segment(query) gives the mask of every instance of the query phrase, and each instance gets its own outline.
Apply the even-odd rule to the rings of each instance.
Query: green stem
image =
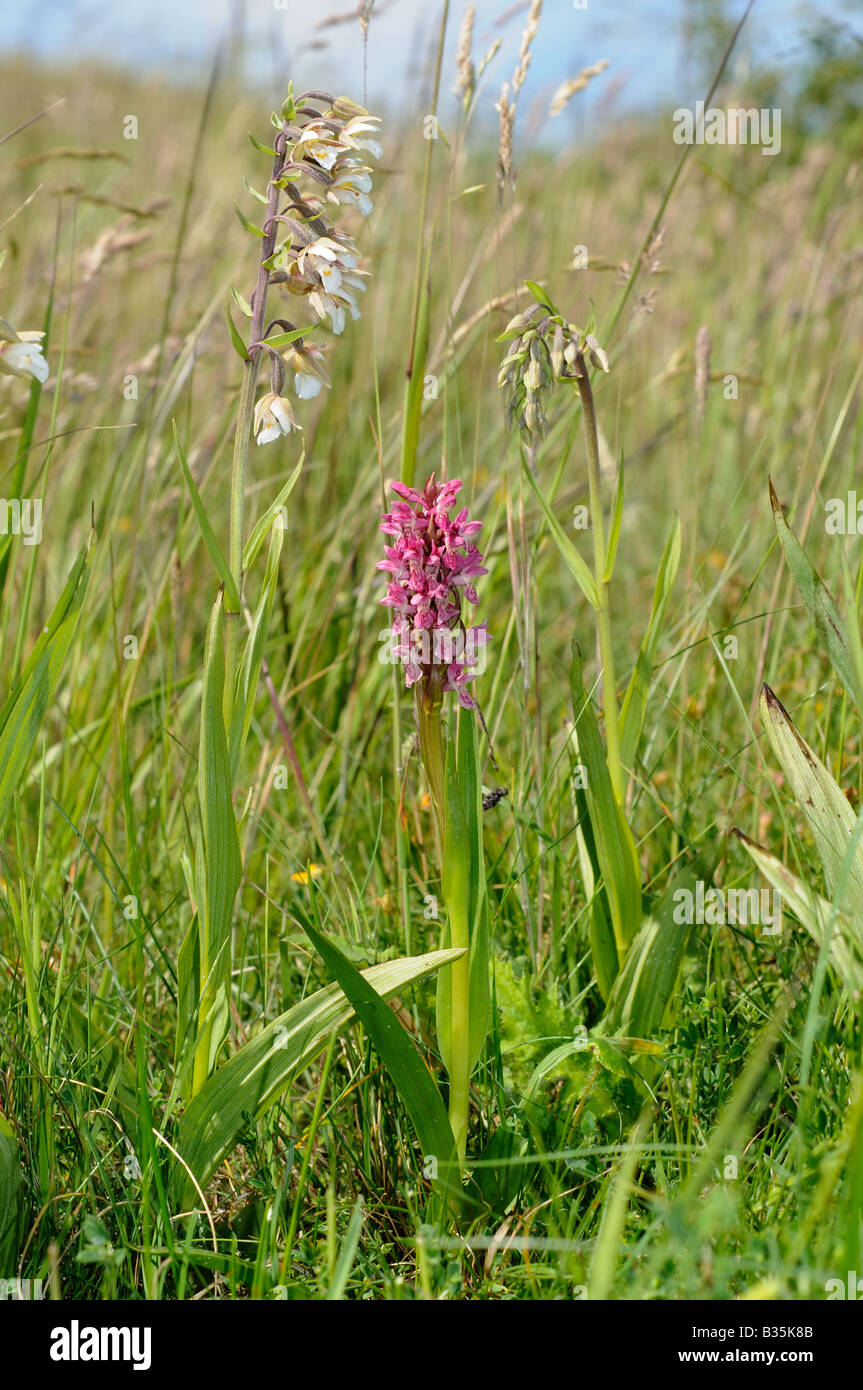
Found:
[[[466,914],[460,907],[463,895],[455,892],[452,902],[444,900],[448,929],[448,944],[452,947],[464,947],[464,955],[442,971],[438,984],[439,992],[444,982],[445,971],[449,970],[449,1046],[440,1045],[445,1054],[449,1084],[449,1116],[460,1168],[464,1166],[467,1140],[469,1105],[470,974],[469,925]],[[416,688],[416,708],[422,758],[428,784],[434,835],[443,886],[446,843],[446,757],[441,713],[442,693],[439,680],[433,677],[427,686]]]
[[[254,418],[255,394],[262,348],[258,346],[264,334],[267,295],[270,273],[265,264],[275,250],[278,226],[276,221],[282,190],[276,186],[284,161],[284,140],[278,142],[268,194],[268,201],[257,281],[253,297],[249,354],[244,366],[233,451],[229,527],[229,566],[238,594],[242,595],[244,514],[247,467]],[[230,731],[239,659],[240,629],[239,614],[229,614],[225,635],[226,676],[223,705],[226,727]]]
[[[445,837],[445,777],[446,767],[441,714],[442,706],[442,693],[439,684],[430,681],[428,687],[416,686],[416,707],[422,760],[429,788],[435,843],[440,867],[442,872]]]
[[[469,947],[469,923],[463,907],[464,894],[454,891],[451,901],[444,901],[449,930],[449,946],[464,948],[464,955],[447,968],[450,972],[449,1054],[447,1065],[449,1081],[449,1116],[460,1165],[464,1165],[467,1137],[469,1101],[470,966]],[[446,847],[446,758],[441,713],[443,696],[438,673],[434,671],[430,680],[417,687],[416,706],[422,758],[428,784],[436,846],[443,884]]]
[[[602,702],[605,719],[608,767],[613,789],[618,802],[622,805],[624,794],[624,778],[620,758],[619,716],[617,700],[610,613],[610,581],[605,578],[607,551],[601,489],[601,475],[596,417],[592,390],[585,360],[580,352],[577,359],[577,381],[582,407],[589,486],[589,497],[594,549],[594,570],[597,593],[596,617],[602,666]]]
[[[238,591],[241,592],[243,571],[242,566],[245,484],[254,413],[255,395],[260,354],[256,352],[244,363],[243,376],[233,453],[229,529],[229,566]]]
[[[401,667],[394,665],[392,673],[394,693],[393,698],[393,729],[392,748],[396,815],[395,822],[396,859],[399,905],[405,944],[405,955],[410,956],[413,952],[413,942],[410,915],[407,836],[403,822],[403,785],[401,699],[403,685]]]
[[[464,1167],[468,1126],[470,1077],[469,1070],[470,979],[469,930],[467,918],[462,912],[449,911],[450,944],[451,948],[464,948],[464,954],[449,967],[451,974],[451,1011],[449,1117],[457,1151],[460,1166]]]

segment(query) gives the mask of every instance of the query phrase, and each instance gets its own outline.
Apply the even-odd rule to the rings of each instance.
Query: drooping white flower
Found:
[[[292,344],[281,356],[288,369],[294,371],[294,388],[299,399],[314,399],[320,392],[322,387],[330,388],[330,380],[323,349],[312,343],[306,343],[301,347]]]
[[[321,237],[297,253],[297,264],[300,274],[308,279],[310,270],[319,276],[324,290],[330,294],[339,290],[344,272],[352,270],[358,265],[359,255],[354,251],[349,251],[330,237]]]
[[[254,418],[254,429],[258,446],[270,442],[282,435],[289,435],[293,430],[302,428],[296,420],[290,400],[271,392],[261,397],[256,404]]]
[[[326,171],[331,171],[340,157],[351,152],[352,145],[333,133],[322,120],[312,120],[304,128],[295,145],[295,157],[299,158],[308,157]]]
[[[43,355],[41,340],[45,336],[43,331],[21,331],[12,342],[4,337],[0,342],[0,371],[25,379],[32,377],[44,384],[49,375],[49,365]]]
[[[343,332],[346,320],[346,311],[350,312],[351,318],[355,321],[361,318],[361,313],[350,289],[345,286],[343,276],[343,282],[339,289],[331,293],[321,290],[315,290],[309,296],[309,302],[322,320],[329,316],[333,333],[339,335]]]
[[[314,399],[320,393],[323,383],[313,376],[305,373],[295,373],[294,380],[294,385],[298,398],[303,399]]]
[[[363,165],[348,166],[338,170],[327,193],[328,200],[342,204],[352,204],[357,207],[362,216],[369,216],[374,207],[370,195],[373,185],[370,171]]]
[[[353,148],[367,151],[376,159],[380,159],[382,155],[382,146],[375,137],[379,133],[377,128],[380,124],[380,118],[368,116],[354,118],[347,123],[342,133],[342,139],[350,144]]]

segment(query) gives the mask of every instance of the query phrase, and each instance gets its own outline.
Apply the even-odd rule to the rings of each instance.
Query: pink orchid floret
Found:
[[[422,491],[394,481],[390,486],[399,499],[383,518],[380,529],[396,543],[385,546],[386,557],[376,567],[388,574],[387,591],[380,604],[393,610],[394,655],[402,662],[408,688],[422,680],[436,683],[441,691],[455,691],[463,708],[477,708],[465,686],[476,677],[479,656],[490,638],[485,622],[467,628],[462,619],[462,598],[475,605],[479,602],[473,581],[488,572],[473,538],[482,529],[482,522],[470,521],[467,507],[450,516],[462,483],[459,479],[437,484],[432,474]]]

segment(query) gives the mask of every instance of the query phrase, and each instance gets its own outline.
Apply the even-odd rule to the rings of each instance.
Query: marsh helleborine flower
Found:
[[[43,355],[41,340],[45,335],[43,331],[23,331],[18,333],[0,319],[0,371],[23,379],[34,378],[41,383],[45,382],[49,375],[49,366]]]
[[[254,428],[258,445],[264,444],[282,435],[289,435],[293,430],[302,428],[296,420],[290,400],[271,392],[261,397],[256,404],[254,418]]]
[[[390,576],[386,594],[380,603],[393,609],[394,653],[402,663],[408,688],[421,681],[420,695],[429,708],[441,703],[443,691],[456,691],[460,704],[470,710],[477,706],[465,687],[474,678],[479,654],[489,640],[485,622],[467,629],[462,619],[462,596],[472,605],[478,602],[473,580],[489,571],[482,565],[483,556],[472,540],[483,524],[469,519],[467,507],[449,516],[463,483],[457,480],[438,484],[432,474],[421,491],[396,482],[390,486],[400,499],[384,517],[380,529],[395,542],[385,547],[387,558],[376,565]]]
[[[312,343],[301,344],[295,341],[281,356],[286,368],[294,373],[294,388],[299,399],[313,399],[319,394],[322,387],[330,388],[330,380],[323,349]]]
[[[365,159],[381,157],[381,146],[378,139],[380,120],[346,98],[329,98],[323,93],[308,93],[291,104],[280,133],[282,162],[279,180],[269,187],[285,187],[289,200],[276,219],[288,227],[290,233],[267,258],[268,282],[297,298],[304,299],[320,321],[328,321],[333,334],[342,335],[347,322],[361,317],[356,295],[365,291],[365,271],[359,269],[361,255],[350,235],[334,225],[329,204],[354,206],[365,218],[372,210],[372,173]],[[285,368],[294,373],[294,388],[301,399],[312,399],[331,383],[321,350],[310,343],[297,341],[281,358]],[[257,443],[262,444],[288,433],[270,399],[284,400],[285,371],[274,361],[270,395],[257,405],[267,418],[264,424],[256,413]],[[276,323],[290,331],[295,326],[280,318]],[[311,181],[301,194],[299,180]],[[268,232],[275,219],[270,219],[265,227]]]

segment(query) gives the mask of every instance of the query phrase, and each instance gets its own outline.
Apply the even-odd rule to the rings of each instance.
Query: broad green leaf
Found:
[[[589,941],[594,972],[602,999],[606,1002],[619,968],[619,962],[614,932],[609,913],[607,895],[601,880],[601,874],[584,788],[575,787],[578,818],[576,837],[583,890],[590,907]]]
[[[0,712],[0,823],[4,818],[14,794],[26,771],[38,733],[54,694],[76,627],[86,588],[88,551],[85,546],[78,556],[61,595],[43,628],[23,669]]]
[[[458,716],[458,774],[464,797],[465,819],[471,858],[470,900],[470,1007],[469,1062],[471,1072],[483,1049],[488,1031],[491,1009],[489,958],[489,913],[483,837],[482,782],[478,743],[477,715],[472,711],[460,709]]]
[[[453,1194],[460,1189],[455,1141],[444,1104],[432,1074],[411,1038],[388,1004],[330,939],[307,923],[304,928],[333,978],[340,986],[386,1067],[415,1128],[425,1161],[436,1160],[437,1188],[443,1193],[449,1188]]]
[[[212,608],[206,639],[202,686],[198,778],[198,827],[195,864],[196,914],[187,937],[182,984],[192,949],[197,949],[199,990],[192,1089],[197,1092],[211,1073],[230,1024],[231,944],[234,906],[243,868],[233,804],[228,751],[223,715],[225,669],[222,627],[224,611],[221,592]],[[187,1001],[180,1009],[180,1018],[188,1018],[192,1011]]]
[[[528,484],[543,512],[550,531],[564,562],[590,604],[595,610],[599,605],[598,594],[593,576],[587,564],[573,544],[566,535],[539,489],[527,462],[523,460],[523,471]]]
[[[628,686],[621,713],[620,741],[621,745],[620,755],[623,766],[628,769],[634,768],[643,729],[649,688],[657,651],[662,634],[666,609],[674,584],[679,564],[681,544],[681,531],[679,518],[675,517],[661,560],[656,582],[651,615]]]
[[[607,912],[607,900],[604,895],[596,898],[592,906],[589,927],[589,940],[592,961],[600,993],[604,1001],[608,999],[619,969],[619,962],[613,927]]]
[[[584,790],[597,859],[608,901],[619,961],[622,962],[640,924],[642,916],[641,880],[634,840],[612,787],[606,756],[593,707],[584,689],[580,650],[574,643],[570,675],[571,692],[579,757],[585,769],[587,785]]]
[[[814,626],[820,642],[849,697],[854,700],[859,712],[863,714],[863,695],[849,648],[849,639],[845,623],[834,600],[788,525],[771,480],[769,486],[775,524],[787,563]]]
[[[11,1278],[16,1268],[26,1215],[26,1195],[17,1140],[11,1127],[4,1117],[0,1114],[0,1272],[0,1278]]]
[[[855,922],[840,910],[834,910],[830,903],[791,871],[777,858],[736,829],[734,833],[767,880],[781,895],[783,908],[788,907],[820,947],[829,932],[829,956],[832,964],[847,990],[857,997],[863,989],[863,924],[858,918]]]
[[[192,474],[174,422],[173,429],[175,447],[203,539],[221,580],[224,585],[228,610],[235,613],[240,610],[240,598],[226,558],[211,525],[198,489]]]
[[[841,879],[842,864],[856,825],[856,816],[835,779],[800,735],[787,712],[771,689],[764,684],[760,699],[760,712],[773,749],[815,840],[829,890],[832,895]],[[848,873],[845,901],[839,905],[854,917],[863,916],[863,848],[858,842]]]
[[[332,1032],[346,1030],[356,1019],[354,1007],[337,984],[332,984],[294,1005],[265,1027],[216,1071],[185,1109],[179,1122],[176,1148],[202,1190],[247,1127],[247,1115],[257,1119],[285,1092],[294,1076],[317,1058]],[[437,952],[380,963],[358,972],[382,1000],[424,980],[456,957],[455,951]],[[177,1166],[171,1184],[178,1201],[186,1191],[186,1169]]]
[[[599,1030],[604,1037],[619,1035],[629,1038],[650,1040],[662,1026],[667,1010],[676,990],[679,971],[693,923],[674,919],[684,916],[675,895],[685,889],[694,896],[698,881],[710,882],[715,864],[715,855],[702,853],[678,875],[643,923],[615,982]]]

